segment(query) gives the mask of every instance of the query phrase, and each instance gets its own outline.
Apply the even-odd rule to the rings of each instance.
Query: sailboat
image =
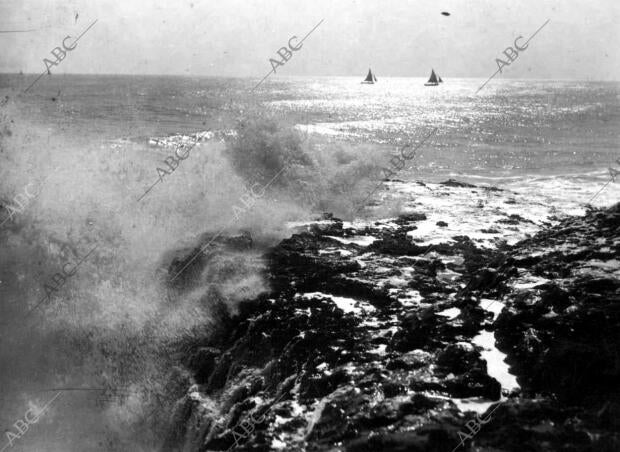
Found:
[[[365,80],[360,83],[365,84],[373,84],[378,81],[377,80],[377,79],[372,72],[370,68],[369,69],[369,70]]]
[[[434,71],[434,69],[432,69],[431,75],[427,83],[423,84],[426,86],[438,86],[439,83],[443,83],[443,82],[440,76],[439,78]]]

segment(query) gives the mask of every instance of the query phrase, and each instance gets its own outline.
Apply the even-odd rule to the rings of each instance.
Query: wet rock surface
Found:
[[[297,228],[292,236],[263,254],[269,291],[239,304],[237,312],[221,312],[223,327],[208,342],[193,348],[182,361],[192,375],[191,385],[170,414],[173,426],[163,451],[277,450],[340,451],[436,451],[469,450],[492,451],[620,451],[620,204],[605,210],[591,210],[583,217],[567,217],[516,244],[487,248],[466,236],[455,235],[443,243],[417,243],[410,235],[427,217],[417,211],[394,219],[364,224],[350,224],[329,216]],[[208,258],[197,258],[176,285],[191,288]],[[488,226],[494,230],[530,222],[519,215],[505,215]],[[461,443],[468,422],[493,411],[472,437]],[[221,247],[233,250],[252,245],[248,236],[219,241]],[[168,268],[173,275],[189,260],[181,254]],[[471,190],[471,185],[448,180],[450,189]],[[507,355],[507,365],[494,357]]]

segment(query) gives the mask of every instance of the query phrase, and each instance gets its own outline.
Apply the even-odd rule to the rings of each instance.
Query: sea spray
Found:
[[[79,135],[71,128],[53,131],[28,124],[16,113],[5,157],[12,164],[1,184],[2,194],[12,193],[28,178],[42,180],[56,168],[36,201],[0,233],[2,268],[2,315],[9,325],[1,334],[12,342],[2,341],[0,351],[3,363],[12,363],[12,370],[2,374],[2,396],[25,395],[63,383],[75,387],[130,386],[138,393],[127,400],[112,401],[102,408],[91,403],[55,412],[60,424],[104,426],[110,447],[149,450],[148,444],[158,444],[169,420],[169,409],[188,386],[187,376],[175,366],[174,356],[184,344],[205,342],[222,323],[221,316],[235,313],[239,302],[269,290],[263,275],[262,252],[290,233],[285,222],[306,219],[325,210],[344,211],[366,192],[360,189],[375,180],[388,147],[378,152],[376,146],[307,142],[290,121],[248,118],[245,128],[235,129],[239,140],[220,143],[214,140],[201,142],[192,151],[192,158],[136,208],[135,197],[152,179],[152,171],[168,151],[155,151],[146,144],[126,139],[107,147],[95,130]],[[204,235],[213,234],[235,216],[232,208],[252,186],[284,168],[282,175],[252,207],[238,217],[223,237],[248,234],[252,237],[253,249],[224,250],[210,257],[188,290],[172,289],[163,277],[172,256],[195,246]],[[45,306],[24,324],[16,322],[37,301],[39,283],[69,260],[78,258],[97,245],[97,251],[58,293],[55,302]],[[94,427],[85,427],[86,437],[96,436]],[[87,396],[71,393],[67,403]],[[77,436],[68,439],[74,444],[81,444]],[[244,155],[252,147],[255,154]]]
[[[382,180],[382,170],[389,158],[390,148],[342,142],[336,143],[316,138],[306,141],[287,122],[271,112],[254,108],[243,117],[238,119],[236,133],[228,138],[227,143],[226,155],[235,171],[246,181],[265,181],[278,171],[285,167],[283,174],[273,185],[280,198],[295,206],[301,206],[308,217],[328,210],[338,216],[349,219],[354,211],[353,207],[363,201],[368,189],[372,184]]]

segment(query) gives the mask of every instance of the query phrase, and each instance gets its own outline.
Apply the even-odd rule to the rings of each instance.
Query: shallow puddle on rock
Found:
[[[504,303],[496,299],[482,298],[480,302],[481,307],[485,310],[493,313],[493,321],[495,321],[501,312],[505,305]]]
[[[482,357],[487,363],[487,371],[488,375],[496,379],[500,384],[502,388],[509,391],[520,388],[515,376],[509,372],[509,367],[505,361],[507,355],[501,352],[496,346],[495,338],[493,332],[482,330],[478,335],[473,338],[472,343],[479,346],[483,349],[481,352]]]
[[[461,312],[462,311],[458,308],[452,307],[454,308],[449,308],[445,310],[436,313],[440,316],[446,317],[449,319],[453,319],[457,317]]]

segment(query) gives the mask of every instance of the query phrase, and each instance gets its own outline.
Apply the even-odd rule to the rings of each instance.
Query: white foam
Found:
[[[334,254],[339,253],[340,255],[345,257],[350,256],[353,254],[351,251],[340,249],[329,248],[324,250],[319,250],[318,253],[319,255],[330,254]]]
[[[379,344],[374,348],[369,350],[368,352],[374,354],[385,355],[386,353],[386,349],[387,345],[385,344]]]
[[[293,228],[298,227],[307,226],[315,224],[320,225],[326,225],[333,224],[334,222],[330,220],[318,220],[314,221],[310,220],[308,221],[286,222],[285,224],[287,228]]]
[[[346,238],[337,237],[333,236],[325,236],[338,241],[344,244],[356,244],[360,246],[369,246],[378,239],[372,236],[364,235],[366,236],[354,236]]]
[[[490,401],[481,397],[476,397],[474,398],[452,398],[451,400],[456,404],[460,411],[464,412],[471,411],[475,412],[479,414],[484,414],[489,408],[489,407],[498,402]]]
[[[419,291],[415,290],[409,290],[402,296],[398,297],[398,301],[405,307],[410,307],[419,306],[423,299]]]
[[[286,448],[287,446],[288,445],[284,442],[276,438],[273,438],[271,444],[271,448],[275,450],[281,450]]]
[[[512,285],[515,289],[522,290],[526,290],[531,289],[542,284],[549,282],[549,280],[541,277],[531,275],[527,275],[519,279],[520,282],[513,283]]]
[[[346,313],[353,313],[360,314],[364,312],[371,312],[376,310],[373,306],[365,302],[346,297],[340,297],[320,292],[313,292],[311,293],[306,293],[300,296],[307,298],[313,298],[317,297],[324,298],[328,298],[332,300],[336,305]]]
[[[487,399],[481,397],[459,398],[453,398],[445,396],[438,394],[427,392],[423,392],[424,395],[430,398],[434,398],[452,401],[458,407],[460,411],[465,412],[470,411],[475,412],[479,414],[483,414],[488,410],[490,406],[497,403],[497,401],[490,401]]]

